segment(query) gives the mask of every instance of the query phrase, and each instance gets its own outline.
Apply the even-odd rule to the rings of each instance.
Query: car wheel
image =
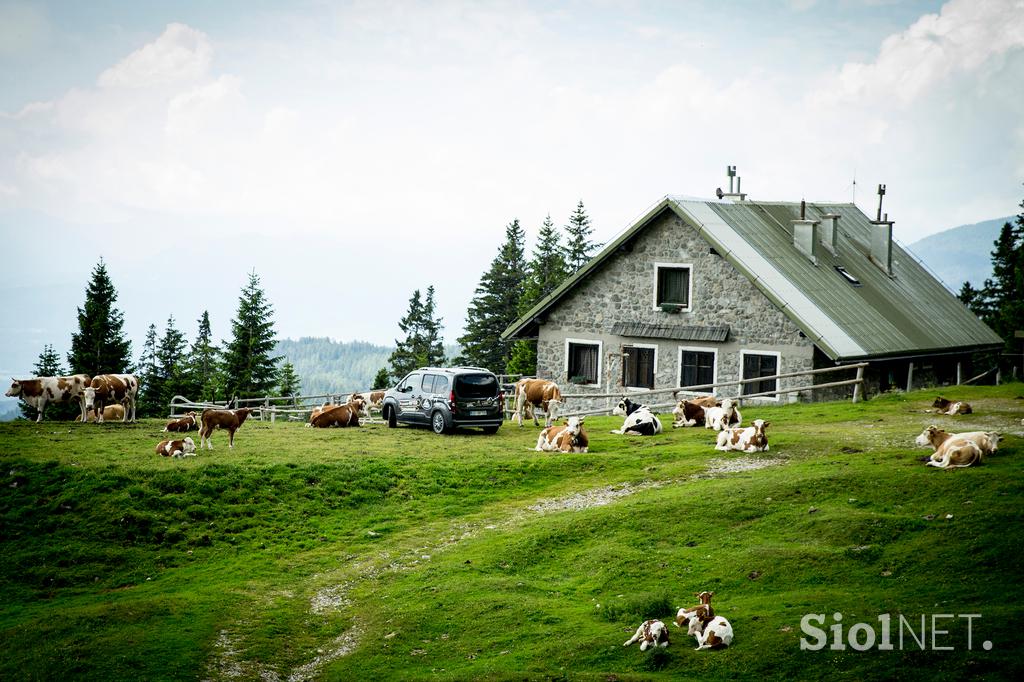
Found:
[[[398,424],[397,423],[397,418],[394,411],[393,407],[389,406],[385,408],[385,417],[387,424],[388,428],[396,428]]]
[[[483,427],[482,431],[486,434],[496,434],[500,427],[498,426],[489,426],[487,427]]]
[[[431,420],[431,426],[433,431],[437,434],[444,434],[449,431],[449,427],[447,421],[443,412],[439,411],[435,411],[432,415]]]

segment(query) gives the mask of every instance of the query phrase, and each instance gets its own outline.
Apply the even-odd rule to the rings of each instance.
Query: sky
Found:
[[[0,243],[8,256],[0,274],[0,373],[26,376],[46,343],[65,355],[91,271],[102,257],[114,282],[136,357],[149,324],[163,330],[170,315],[191,341],[203,310],[209,310],[215,338],[226,338],[249,272],[256,272],[273,306],[277,334],[392,343],[413,291],[434,285],[448,343],[462,333],[465,311],[511,220],[520,219],[531,243],[547,214],[561,227],[582,199],[601,243],[609,241],[666,194],[711,197],[735,164],[752,199],[851,201],[873,215],[878,183],[886,183],[885,209],[904,244],[957,225],[1016,214],[1024,190],[1024,0],[718,2],[714,0],[547,2],[265,2],[0,2]]]

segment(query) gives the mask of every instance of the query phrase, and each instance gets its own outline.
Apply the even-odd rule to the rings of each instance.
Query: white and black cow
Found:
[[[625,434],[649,436],[661,433],[662,425],[658,417],[645,405],[634,403],[627,398],[623,398],[620,402],[612,411],[613,415],[625,416],[624,424],[620,429],[611,431],[611,433],[621,435]]]
[[[81,409],[79,420],[84,421],[87,417],[85,394],[91,378],[85,374],[76,375],[55,377],[39,377],[32,379],[17,380],[12,378],[12,384],[5,394],[9,397],[19,397],[27,404],[37,410],[37,422],[42,420],[45,408],[48,403],[66,402],[72,400],[78,401]]]
[[[85,391],[85,404],[87,408],[93,407],[98,415],[97,423],[103,423],[103,410],[106,404],[120,403],[126,407],[122,422],[134,422],[136,418],[136,399],[139,387],[139,380],[132,374],[104,374],[93,377],[91,384]]]

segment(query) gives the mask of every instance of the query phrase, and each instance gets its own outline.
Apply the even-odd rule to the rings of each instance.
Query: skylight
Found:
[[[857,287],[861,286],[861,282],[843,267],[838,265],[834,266],[836,271],[841,275],[853,286]]]

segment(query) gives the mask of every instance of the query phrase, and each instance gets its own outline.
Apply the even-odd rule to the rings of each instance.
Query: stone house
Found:
[[[866,361],[865,388],[869,392],[959,381],[976,353],[997,351],[1003,341],[892,239],[892,221],[868,219],[854,204],[754,202],[737,193],[707,201],[666,196],[575,274],[504,331],[503,338],[536,338],[538,349],[537,375],[573,386],[565,392],[598,393],[717,384]],[[753,394],[809,384],[811,377],[796,377],[696,390],[724,395]],[[766,401],[835,398],[852,393],[851,386],[833,390],[771,395]],[[834,374],[815,375],[815,384],[851,377]]]

